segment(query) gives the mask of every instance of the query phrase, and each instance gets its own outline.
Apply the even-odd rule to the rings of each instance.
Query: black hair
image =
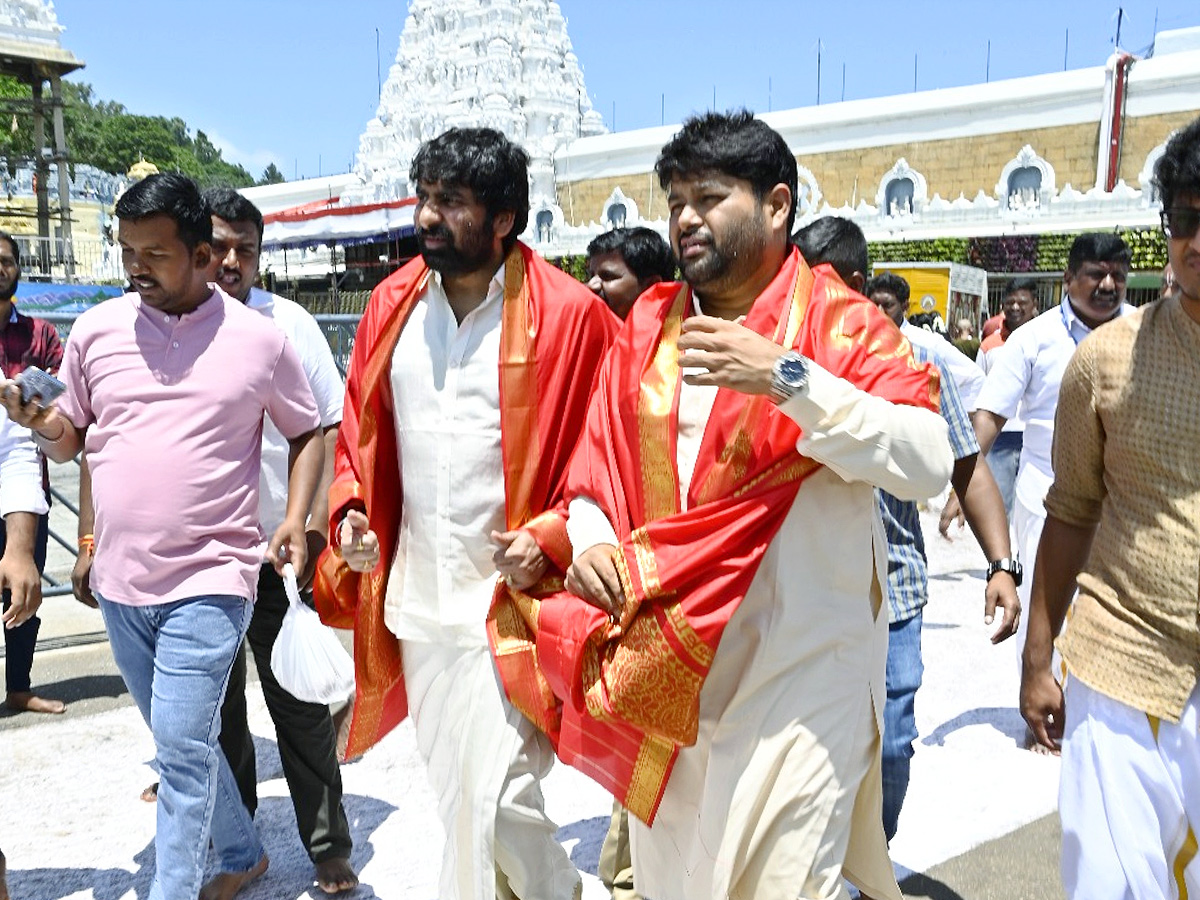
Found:
[[[1111,262],[1123,264],[1127,269],[1131,262],[1131,251],[1125,241],[1118,235],[1106,232],[1082,234],[1076,237],[1069,251],[1067,266],[1067,272],[1076,273],[1085,262]]]
[[[210,210],[194,181],[178,173],[160,173],[150,175],[129,187],[116,202],[115,213],[119,219],[135,221],[158,215],[165,215],[175,222],[179,237],[190,251],[200,244],[212,242],[212,226]]]
[[[825,216],[814,221],[797,232],[793,239],[805,260],[811,266],[826,263],[832,266],[841,278],[847,282],[856,271],[865,276],[869,268],[868,246],[864,233],[857,224],[848,219],[836,216]]]
[[[4,230],[0,230],[0,241],[5,241],[10,245],[15,262],[19,267],[21,262],[20,255],[20,249],[11,234]]]
[[[907,320],[911,325],[926,330],[944,337],[948,337],[948,333],[946,324],[938,312],[923,312],[909,316]]]
[[[256,227],[261,245],[264,228],[263,216],[256,205],[232,188],[225,186],[208,188],[202,196],[209,207],[211,214],[230,223],[243,222],[250,222]]]
[[[653,229],[640,227],[618,228],[600,234],[590,242],[587,248],[587,257],[592,257],[617,252],[640,283],[654,277],[664,281],[674,281],[676,273],[674,258],[666,241]]]
[[[1154,177],[1164,209],[1170,209],[1181,195],[1190,195],[1194,199],[1200,199],[1200,117],[1174,135],[1168,142],[1163,154],[1156,164]]]
[[[1014,279],[1006,285],[1004,296],[1007,297],[1019,291],[1025,291],[1029,292],[1036,302],[1038,295],[1038,285],[1036,280],[1030,277],[1020,277]]]
[[[869,279],[864,287],[863,295],[869,298],[877,291],[892,293],[900,303],[907,305],[910,297],[910,287],[906,279],[891,272],[885,271]]]
[[[681,129],[661,150],[654,167],[661,186],[667,189],[672,178],[714,172],[748,181],[760,202],[779,184],[785,184],[792,195],[786,232],[791,233],[796,213],[798,176],[796,159],[781,135],[745,109],[723,113],[711,112],[686,119]]]
[[[452,128],[425,143],[418,150],[411,163],[409,177],[413,183],[440,182],[469,188],[491,218],[502,212],[511,211],[514,215],[514,226],[503,242],[504,252],[509,252],[527,226],[529,213],[528,153],[497,130],[488,128]]]

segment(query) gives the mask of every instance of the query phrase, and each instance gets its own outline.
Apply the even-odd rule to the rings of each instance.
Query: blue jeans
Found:
[[[201,596],[174,602],[139,607],[115,603],[98,596],[114,657],[129,691],[152,731],[160,774],[156,830],[156,871],[148,900],[195,900],[201,888],[210,835],[222,872],[238,872],[252,869],[265,854],[251,818],[243,805],[232,772],[218,745],[220,726],[219,711],[234,659],[251,616],[252,604],[245,598],[233,596]]]
[[[918,733],[915,721],[915,697],[922,680],[921,633],[923,613],[919,612],[913,618],[889,624],[889,640],[886,667],[886,697],[882,743],[883,822],[886,836],[889,841],[894,837],[910,778],[910,766]]]
[[[986,457],[987,464],[992,472],[1002,497],[1007,517],[1011,523],[1013,515],[1013,506],[1015,495],[1015,484],[1023,442],[1023,431],[1001,431],[997,435],[993,444]]]

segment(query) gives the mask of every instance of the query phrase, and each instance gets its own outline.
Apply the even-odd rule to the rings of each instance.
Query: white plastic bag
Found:
[[[344,701],[354,688],[354,664],[335,633],[321,622],[318,614],[301,600],[295,572],[290,562],[284,566],[283,582],[290,604],[273,647],[271,658],[271,668],[279,684],[296,698],[307,702],[327,704]]]

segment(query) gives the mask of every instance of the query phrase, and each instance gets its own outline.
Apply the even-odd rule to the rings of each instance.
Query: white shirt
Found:
[[[247,306],[272,320],[287,338],[299,355],[306,377],[316,401],[323,429],[341,423],[343,411],[344,385],[335,363],[327,339],[311,314],[291,300],[254,287],[247,299]],[[260,525],[268,537],[282,524],[287,507],[289,443],[267,415],[264,420],[262,449],[259,508]]]
[[[976,400],[985,380],[979,366],[945,338],[931,331],[916,326],[905,320],[900,326],[901,333],[914,345],[926,348],[949,371],[955,382],[966,410],[970,411],[976,409]]]
[[[385,599],[385,623],[398,638],[467,647],[486,646],[485,622],[496,577],[490,532],[506,530],[498,368],[505,271],[503,265],[492,279],[484,302],[457,324],[438,273],[433,273],[400,335],[393,355],[390,375],[402,486],[402,517]]]
[[[40,515],[48,512],[48,506],[43,489],[40,457],[32,438],[30,430],[11,421],[4,410],[0,408],[0,517],[15,512],[30,512]]]
[[[1016,497],[1032,512],[1044,514],[1043,500],[1054,478],[1051,457],[1056,407],[1063,373],[1079,342],[1093,331],[1076,314],[1070,302],[1065,297],[1060,305],[1043,313],[1014,331],[1003,345],[989,354],[989,371],[975,408],[994,413],[1007,419],[1016,416],[1019,410],[1026,423],[1016,485]],[[1123,305],[1118,315],[1133,309]]]
[[[976,362],[986,378],[987,373],[991,370],[996,353],[1004,344],[1000,344],[985,351],[981,349],[977,355]],[[1025,426],[1022,412],[1018,411],[1018,413],[1007,420],[1001,430],[1005,432],[1023,432]]]

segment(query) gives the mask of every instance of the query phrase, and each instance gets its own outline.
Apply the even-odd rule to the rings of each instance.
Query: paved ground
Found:
[[[982,620],[982,556],[969,536],[947,545],[926,519],[933,574],[924,638],[926,680],[918,699],[919,741],[909,796],[892,849],[906,895],[944,900],[1013,900],[1059,898],[1057,821],[1054,815],[1058,762],[1020,749],[1023,726],[1016,711],[1016,656],[1008,646],[990,647]],[[155,777],[147,764],[154,754],[149,734],[132,707],[109,655],[98,614],[65,597],[45,602],[42,644],[35,663],[35,682],[45,694],[65,698],[71,706],[62,718],[0,715],[0,795],[5,813],[0,820],[0,844],[8,856],[13,900],[145,900],[153,860],[154,807],[138,801],[138,793]],[[402,726],[362,760],[345,768],[346,802],[356,844],[353,860],[365,882],[355,897],[391,900],[434,900],[442,836],[432,797],[416,755],[411,730]],[[261,797],[258,825],[272,861],[268,875],[242,895],[249,900],[291,900],[311,895],[311,869],[296,838],[270,722],[256,685],[250,687],[251,724],[257,738]],[[561,825],[560,838],[585,876],[585,898],[606,896],[593,874],[610,807],[608,796],[579,774],[559,765],[545,786],[548,808]],[[70,572],[66,554],[49,568]],[[55,471],[56,483],[73,476]]]

